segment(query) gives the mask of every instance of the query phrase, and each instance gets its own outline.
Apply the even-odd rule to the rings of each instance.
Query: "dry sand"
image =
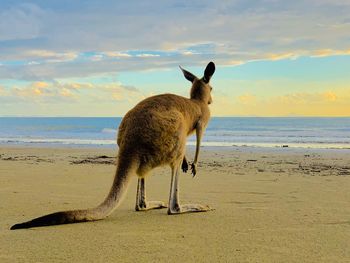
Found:
[[[117,152],[109,149],[70,149],[1,147],[0,153],[0,262],[350,262],[350,150],[299,150],[287,148],[276,149],[252,148],[202,148],[197,176],[193,178],[189,174],[182,174],[180,197],[183,203],[194,202],[212,205],[216,210],[211,212],[168,216],[165,209],[145,212],[134,212],[136,185],[135,177],[122,204],[108,219],[96,222],[37,228],[26,230],[9,231],[11,225],[54,211],[96,206],[108,192],[114,173],[113,157]],[[148,200],[168,200],[170,177],[169,167],[155,170],[147,181]],[[189,159],[193,159],[193,152],[190,148]]]

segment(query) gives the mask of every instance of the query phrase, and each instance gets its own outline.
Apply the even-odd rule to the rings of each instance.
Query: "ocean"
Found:
[[[288,117],[284,118],[254,117],[214,117],[210,121],[202,141],[202,146],[217,146],[221,147],[244,146],[267,147],[288,147],[311,148],[327,148],[350,149],[350,118],[330,118]],[[122,118],[96,117],[0,117],[0,145],[22,145],[63,146],[82,147],[86,146],[101,147],[116,147],[117,130]],[[195,145],[195,137],[191,136],[188,140],[188,145]]]

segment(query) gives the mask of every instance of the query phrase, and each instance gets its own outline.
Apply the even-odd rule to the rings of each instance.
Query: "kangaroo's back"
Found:
[[[128,137],[132,136],[133,138],[146,137],[153,134],[169,128],[174,128],[173,126],[179,125],[178,122],[185,126],[185,127],[189,134],[193,129],[193,125],[202,115],[202,110],[199,104],[187,98],[172,94],[164,94],[150,97],[144,100],[139,103],[125,115],[119,127],[118,136],[118,145],[125,143]]]
[[[200,104],[190,99],[172,94],[164,94],[148,98],[142,101],[127,113],[123,119],[119,127],[117,142],[120,148],[120,154],[126,154],[131,155],[138,159],[141,170],[147,170],[170,162],[178,157],[177,154],[182,151],[185,146],[186,137],[195,130],[195,125],[203,114],[203,110]]]

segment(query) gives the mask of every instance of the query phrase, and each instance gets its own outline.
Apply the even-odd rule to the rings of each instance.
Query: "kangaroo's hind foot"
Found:
[[[193,204],[186,204],[182,205],[176,205],[173,207],[169,207],[168,210],[168,214],[171,215],[184,213],[199,212],[205,212],[214,210],[214,209],[207,205]]]
[[[204,212],[213,210],[215,209],[213,209],[207,205],[193,204],[188,204],[180,205],[179,202],[179,177],[180,165],[178,165],[173,168],[172,169],[172,173],[170,191],[169,203],[168,212],[169,215],[176,214],[192,212]]]

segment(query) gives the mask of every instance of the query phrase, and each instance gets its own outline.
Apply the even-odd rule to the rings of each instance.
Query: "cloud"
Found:
[[[111,84],[97,85],[94,87],[101,93],[100,98],[100,100],[104,100],[106,101],[112,98],[112,100],[119,101],[126,101],[135,103],[145,98],[146,96],[139,90],[135,87],[122,85],[121,83],[109,83]]]
[[[161,55],[157,54],[150,54],[145,53],[141,54],[138,54],[135,56],[143,58],[155,57],[159,57]]]
[[[127,85],[117,82],[99,83],[101,82],[85,82],[62,80],[50,81],[35,81],[31,82],[19,81],[15,81],[5,86],[0,86],[0,105],[4,106],[0,111],[0,115],[17,116],[113,116],[122,116],[134,105],[146,97],[153,95],[149,92],[140,90],[134,86]]]
[[[37,58],[41,61],[45,63],[52,63],[69,62],[75,60],[78,56],[79,55],[75,52],[55,52],[44,50],[31,50],[26,52],[24,55],[27,57],[29,56],[33,56],[33,60]]]
[[[266,58],[266,60],[273,60],[271,61],[286,59],[294,59],[298,58],[301,54],[291,53],[283,53],[285,54],[281,53],[283,54],[268,54]]]
[[[268,96],[260,96],[249,94],[245,94],[238,96],[234,100],[228,96],[223,94],[215,96],[213,105],[211,106],[213,114],[217,116],[350,116],[350,96],[347,88],[338,88],[340,89],[317,92],[305,92],[287,93],[283,95],[277,96],[272,95]]]
[[[104,56],[105,55],[109,57],[124,58],[132,57],[131,56],[131,55],[127,53],[123,52],[113,51],[107,51],[109,52],[104,52]]]
[[[31,87],[30,88],[33,93],[33,94],[38,95],[42,95],[46,93],[45,89],[49,87],[49,84],[47,82],[39,81],[38,82],[33,82],[35,83],[31,84]]]
[[[68,89],[64,88],[60,90],[60,95],[64,97],[74,97],[74,94]]]
[[[215,61],[218,66],[238,66],[252,61],[294,59],[302,57],[317,57],[349,55],[350,27],[349,19],[350,5],[348,1],[336,0],[311,0],[291,1],[269,0],[245,1],[239,0],[214,2],[206,0],[200,1],[167,1],[155,0],[151,4],[140,1],[71,1],[68,6],[65,1],[51,1],[31,0],[29,5],[6,0],[1,3],[0,20],[0,84],[1,102],[10,101],[14,104],[23,101],[39,105],[59,102],[79,105],[83,102],[117,105],[124,110],[152,93],[120,83],[85,82],[80,80],[105,76],[118,80],[118,73],[128,71],[161,70],[169,68],[177,68],[179,64],[202,67],[209,61]],[[268,92],[262,96],[260,86],[258,84],[247,91],[241,88],[238,96],[233,97],[219,95],[214,97],[213,114],[248,115],[260,114],[267,115],[297,113],[340,112],[335,106],[343,107],[342,111],[347,113],[346,93],[339,93],[333,86],[318,92],[293,92],[313,89],[292,88],[283,86],[283,90],[270,88],[268,84],[264,86]],[[315,74],[307,77],[296,70],[292,70],[298,77],[313,78],[323,78]],[[261,78],[261,72],[254,71],[248,78]],[[269,75],[274,77],[282,71]],[[225,81],[232,77],[225,75]],[[287,84],[293,81],[288,79]]]
[[[16,61],[18,65],[22,65],[31,64],[31,65],[51,63],[68,62],[75,60],[79,54],[75,52],[56,52],[48,50],[40,49],[29,49],[27,50],[18,50],[14,53],[4,53],[0,54],[0,60],[2,60],[5,65],[11,63],[11,61]]]
[[[7,2],[0,13],[0,64],[0,79],[23,79],[27,80],[63,78],[89,76],[114,72],[169,68],[184,62],[193,65],[201,65],[211,59],[222,65],[239,65],[250,61],[263,60],[294,59],[300,56],[314,56],[349,55],[350,24],[348,20],[350,5],[342,1],[300,1],[296,2],[274,1],[221,1],[213,5],[212,1],[175,2],[155,0],[152,5],[130,1],[124,3],[91,1],[75,1],[74,4],[66,5],[45,1],[34,0],[29,4],[19,4]],[[94,54],[88,56],[89,51]]]
[[[62,102],[66,101],[67,102],[77,99],[77,95],[75,91],[78,85],[80,88],[80,85],[75,83],[68,84],[62,84],[58,82],[52,82],[36,81],[28,84],[17,86],[12,86],[9,90],[6,95],[7,99],[11,101],[17,101],[38,102],[43,103]]]
[[[55,52],[47,50],[26,50],[23,55],[26,57],[29,57],[34,59],[37,58],[43,58],[47,60],[45,61],[52,62],[56,62],[69,61],[73,60],[78,56],[77,53],[73,52]]]
[[[331,91],[325,91],[327,92],[317,93],[294,93],[288,94],[274,98],[271,100],[276,100],[282,103],[299,105],[300,104],[321,103],[329,102],[332,103],[337,101],[338,100],[338,96],[335,92]]]
[[[254,104],[256,101],[257,97],[251,94],[243,94],[245,95],[238,96],[238,99],[240,103],[245,104]]]
[[[42,81],[37,81],[39,82],[35,82],[31,85],[34,86],[35,88],[39,88],[40,89],[48,87],[50,85],[46,82]]]
[[[322,49],[320,50],[316,50],[312,53],[311,57],[324,57],[329,56],[346,55],[350,55],[350,49],[346,50],[340,50],[326,49]]]
[[[94,87],[93,84],[89,83],[85,83],[69,82],[65,82],[61,83],[57,81],[55,81],[55,85],[63,88],[69,90],[76,90],[74,91],[85,89],[90,89]]]
[[[39,37],[42,29],[43,18],[44,12],[38,5],[26,3],[12,6],[7,9],[2,8],[0,12],[0,41],[20,40],[31,39]]]
[[[334,102],[338,100],[338,95],[335,93],[331,91],[327,91],[329,92],[326,92],[322,94],[323,96],[326,100]]]
[[[8,93],[7,92],[4,87],[0,86],[0,96],[4,96]]]
[[[94,101],[95,99],[106,102],[115,100],[120,101],[136,102],[146,97],[145,95],[134,86],[123,85],[119,83],[95,84],[91,83],[63,82],[56,81],[50,82],[44,82],[33,82],[21,87],[12,87],[12,96],[26,100],[46,100],[49,98],[56,98],[61,100],[70,99],[82,99]]]

